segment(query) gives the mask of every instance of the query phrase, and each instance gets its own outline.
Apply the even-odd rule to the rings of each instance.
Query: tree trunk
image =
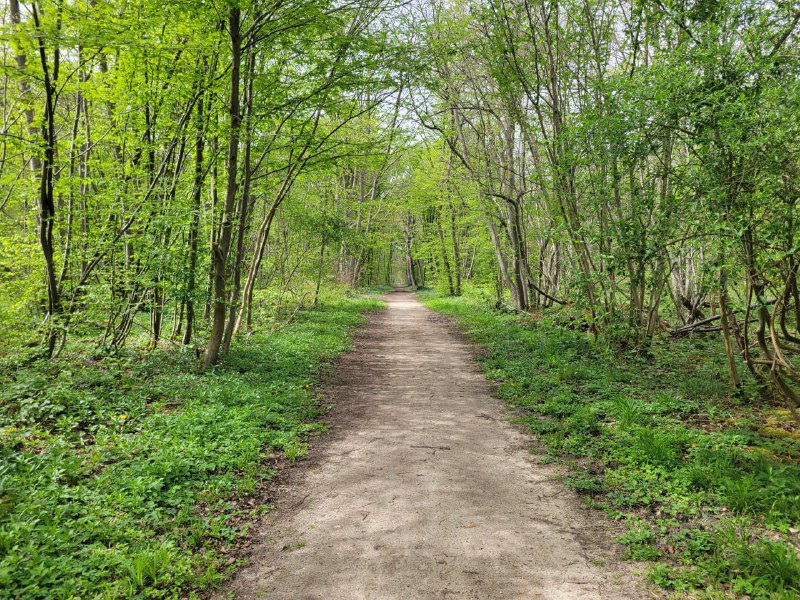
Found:
[[[414,270],[414,262],[411,251],[412,243],[412,238],[410,233],[411,217],[407,216],[404,223],[404,227],[403,231],[404,235],[405,259],[406,261],[406,274],[407,284],[414,288],[418,288]]]
[[[241,329],[244,313],[249,314],[255,284],[260,268],[269,235],[274,218],[280,205],[291,185],[292,172],[290,171],[286,176],[269,209],[263,218],[256,236],[256,242],[250,266],[243,290],[240,309],[234,327],[233,334],[237,333]]]
[[[441,211],[437,208],[435,218],[440,248],[442,264],[442,268],[445,273],[447,279],[449,295],[454,297],[455,293],[453,278],[451,268],[444,237],[443,229],[441,223]]]
[[[723,267],[719,274],[719,293],[721,324],[722,331],[730,382],[733,388],[738,391],[742,384],[736,363],[734,349],[734,345],[731,339],[731,330],[729,321],[730,311],[727,294],[727,284]]]
[[[212,160],[211,179],[209,188],[210,204],[210,212],[209,243],[211,248],[215,248],[218,233],[216,222],[215,222],[218,204],[218,190],[217,186],[218,176],[217,162]],[[208,272],[207,287],[207,295],[204,308],[204,319],[211,319],[211,313],[214,285],[214,264],[212,259]],[[218,139],[215,137],[212,141],[212,145],[210,155],[215,156],[218,145]]]
[[[195,163],[192,204],[192,218],[189,231],[189,261],[186,300],[186,317],[185,328],[182,342],[185,346],[191,343],[195,319],[195,303],[194,298],[196,283],[196,275],[198,248],[200,217],[203,187],[204,171],[203,167],[205,142],[203,133],[204,123],[204,107],[203,98],[198,99],[196,123],[195,156]]]
[[[20,97],[25,103],[27,107],[23,110],[24,114],[29,136],[34,139],[40,134],[34,121],[35,119],[34,111],[30,102],[32,92],[27,77],[20,77],[18,85]],[[11,23],[14,28],[18,27],[21,23],[21,17],[19,4],[19,0],[9,0],[9,15]],[[31,173],[40,173],[41,169],[41,162],[38,156],[32,153],[29,159],[28,163]],[[15,58],[18,70],[23,74],[27,65],[27,56],[20,51],[15,55]]]
[[[255,51],[249,51],[245,114],[245,144],[243,166],[243,182],[239,208],[239,218],[237,232],[236,253],[234,259],[234,278],[229,307],[229,314],[223,339],[221,351],[223,355],[229,352],[231,341],[235,331],[235,326],[238,320],[237,311],[241,289],[241,279],[245,248],[245,239],[250,208],[251,168],[253,85],[255,66]]]
[[[231,7],[229,11],[229,32],[231,40],[231,78],[229,102],[229,115],[230,127],[227,157],[227,172],[226,193],[222,213],[218,239],[212,250],[212,258],[214,270],[213,306],[211,332],[202,365],[203,371],[217,362],[223,339],[226,316],[226,301],[227,263],[231,243],[233,222],[235,218],[239,142],[240,132],[240,80],[242,45],[242,39],[240,30],[241,8]]]
[[[322,282],[324,273],[324,258],[326,246],[326,240],[324,234],[323,236],[320,249],[318,270],[313,302],[311,306],[317,306]]]
[[[454,256],[454,274],[455,278],[454,285],[454,296],[460,296],[461,294],[462,281],[461,272],[461,256],[457,228],[455,210],[452,202],[449,203],[450,215],[451,239]]]
[[[38,46],[44,82],[44,113],[41,131],[41,136],[44,143],[43,161],[41,161],[39,194],[39,239],[45,262],[45,273],[47,293],[47,324],[46,343],[48,356],[52,355],[58,334],[57,326],[53,321],[61,311],[61,303],[54,260],[54,240],[53,231],[56,213],[54,199],[54,168],[56,136],[55,121],[56,83],[58,75],[59,53],[57,47],[54,53],[53,69],[51,73],[47,58],[44,37],[40,30],[38,37]],[[32,6],[32,13],[36,29],[41,30],[38,11],[35,2]]]

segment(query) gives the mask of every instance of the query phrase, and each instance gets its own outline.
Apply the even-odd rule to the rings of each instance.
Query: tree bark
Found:
[[[56,82],[58,77],[59,55],[58,46],[54,51],[52,71],[48,63],[44,37],[41,30],[38,10],[35,3],[31,5],[35,27],[41,34],[37,36],[39,55],[44,79],[44,112],[41,130],[41,137],[44,145],[40,173],[39,200],[39,220],[38,227],[39,239],[45,263],[45,275],[48,301],[47,305],[46,344],[48,356],[52,356],[58,335],[57,327],[53,321],[61,311],[61,302],[54,260],[54,238],[53,234],[56,212],[54,200],[54,170],[56,137],[55,112],[57,99]]]
[[[245,114],[245,144],[243,164],[243,181],[239,207],[239,215],[237,231],[236,253],[234,257],[234,277],[229,306],[229,314],[223,339],[221,351],[223,355],[229,352],[231,340],[235,332],[235,326],[238,320],[237,311],[241,289],[241,280],[245,249],[245,239],[250,209],[250,195],[252,168],[251,162],[252,132],[253,82],[255,71],[255,52],[250,51],[248,61]]]
[[[445,242],[443,230],[441,223],[441,210],[437,208],[435,218],[438,236],[440,244],[440,251],[442,263],[442,267],[447,279],[449,295],[454,296],[455,292],[453,279],[450,262],[448,257],[447,248]]]
[[[198,253],[199,228],[204,176],[204,154],[205,142],[203,130],[204,126],[204,103],[202,97],[198,100],[196,122],[195,157],[192,205],[192,218],[189,230],[189,260],[186,295],[185,328],[182,343],[186,345],[190,344],[192,339],[195,319],[195,304],[194,297],[196,285],[196,273]]]
[[[227,155],[227,176],[225,200],[222,211],[219,236],[212,250],[212,258],[214,271],[213,306],[211,332],[202,365],[203,371],[217,362],[223,339],[226,317],[226,302],[227,264],[231,241],[237,190],[238,157],[241,119],[240,110],[240,78],[242,51],[241,20],[241,8],[231,7],[229,11],[229,33],[231,40],[231,79],[229,99],[229,116],[230,128]]]

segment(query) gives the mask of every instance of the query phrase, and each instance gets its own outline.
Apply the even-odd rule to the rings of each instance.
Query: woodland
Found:
[[[401,285],[417,290],[427,306],[453,316],[486,351],[485,373],[500,382],[499,396],[529,411],[527,422],[585,500],[631,528],[621,541],[630,559],[647,562],[651,581],[676,594],[699,593],[708,598],[796,598],[800,591],[800,287],[800,2],[784,0],[6,0],[0,8],[2,43],[0,150],[0,598],[186,598],[220,583],[237,564],[225,553],[260,510],[242,501],[270,474],[264,458],[274,452],[299,459],[313,433],[324,430],[314,385],[321,367],[345,348],[362,312],[381,308],[376,294]]]

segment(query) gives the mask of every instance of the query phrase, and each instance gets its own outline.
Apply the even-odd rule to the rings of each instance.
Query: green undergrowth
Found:
[[[0,597],[25,599],[182,598],[217,583],[234,564],[225,555],[227,546],[241,533],[250,516],[237,507],[237,499],[248,494],[271,475],[265,459],[279,452],[291,459],[304,455],[309,434],[323,430],[321,405],[314,389],[321,367],[348,346],[348,332],[360,320],[362,312],[381,306],[377,299],[350,298],[298,313],[292,324],[269,333],[257,333],[236,345],[220,367],[200,375],[194,352],[172,349],[145,353],[123,352],[105,358],[77,351],[59,359],[28,364],[9,352],[0,362]]]
[[[386,294],[392,292],[396,287],[391,285],[385,284],[376,284],[362,287],[361,291],[366,294],[377,295],[381,295]]]
[[[650,562],[649,579],[680,597],[692,592],[694,597],[786,600],[800,597],[800,561],[796,547],[800,515],[800,437],[787,412],[760,401],[744,401],[730,395],[718,340],[713,337],[657,341],[647,359],[615,352],[593,341],[591,337],[548,321],[489,310],[473,299],[438,297],[430,293],[420,294],[427,307],[454,317],[474,342],[485,349],[482,359],[487,376],[498,383],[497,396],[524,410],[521,419],[547,448],[545,459],[565,465],[565,482],[586,498],[586,502],[627,523],[628,531],[619,540],[628,559]]]

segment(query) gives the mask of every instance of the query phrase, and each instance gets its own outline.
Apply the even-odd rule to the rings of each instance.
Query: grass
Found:
[[[194,352],[158,351],[147,353],[122,352],[101,358],[79,350],[56,361],[27,364],[20,354],[7,353],[0,364],[0,598],[51,599],[122,598],[184,598],[219,582],[232,565],[224,553],[253,515],[244,514],[236,499],[251,493],[271,475],[265,459],[280,452],[292,460],[304,455],[309,435],[323,430],[321,405],[313,388],[322,367],[348,346],[348,334],[363,312],[381,306],[376,299],[350,298],[298,313],[292,324],[270,333],[257,333],[234,347],[222,365],[205,374],[198,374]]]
[[[396,287],[388,284],[374,284],[376,285],[363,286],[361,289],[362,293],[374,295],[382,295],[392,292]]]
[[[491,310],[478,299],[439,297],[432,293],[420,294],[428,307],[456,318],[472,340],[485,349],[482,359],[487,376],[498,382],[497,396],[524,410],[523,420],[547,449],[546,462],[559,461],[566,469],[565,482],[612,518],[626,521],[629,531],[619,539],[629,559],[650,562],[650,580],[679,594],[695,593],[694,597],[781,600],[800,596],[797,532],[800,527],[800,435],[785,410],[760,402],[747,403],[730,394],[717,338],[706,337],[684,340],[658,340],[647,359],[628,353],[615,352],[584,334],[547,320]]]

